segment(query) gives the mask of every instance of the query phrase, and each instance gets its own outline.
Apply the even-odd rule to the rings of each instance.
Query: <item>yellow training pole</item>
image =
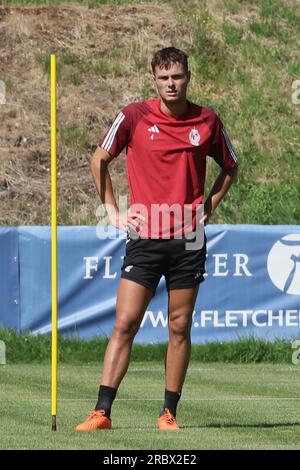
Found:
[[[51,100],[51,268],[52,290],[52,351],[51,374],[51,403],[52,425],[52,431],[56,431],[57,401],[57,352],[58,348],[57,341],[57,180],[56,157],[56,56],[52,53],[50,59]]]

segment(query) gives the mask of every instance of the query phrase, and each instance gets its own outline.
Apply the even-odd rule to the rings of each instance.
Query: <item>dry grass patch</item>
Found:
[[[177,41],[181,44],[187,44],[188,30],[177,26],[177,13],[172,4],[115,6],[103,5],[93,8],[77,5],[52,5],[37,7],[0,6],[0,31],[1,51],[0,78],[11,83],[7,93],[6,104],[0,108],[1,116],[0,145],[1,150],[0,183],[0,225],[49,224],[50,179],[49,175],[50,161],[50,124],[49,57],[51,52],[56,53],[58,62],[58,177],[59,223],[96,223],[95,209],[99,203],[89,170],[89,156],[94,150],[100,137],[113,120],[119,109],[132,101],[140,100],[142,94],[152,92],[149,70],[151,56],[157,48],[167,46]],[[112,166],[112,177],[117,197],[128,193],[124,159],[121,155]]]

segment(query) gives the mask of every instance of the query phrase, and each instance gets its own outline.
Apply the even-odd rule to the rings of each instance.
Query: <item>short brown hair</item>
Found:
[[[172,63],[176,63],[177,62],[183,65],[186,74],[188,71],[188,55],[182,51],[174,47],[168,47],[160,50],[155,53],[152,59],[151,64],[152,70],[154,74],[156,66],[163,67],[169,69]]]

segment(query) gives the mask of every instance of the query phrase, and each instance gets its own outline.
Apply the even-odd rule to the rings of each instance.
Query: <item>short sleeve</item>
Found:
[[[215,113],[215,118],[212,131],[212,140],[211,147],[210,156],[213,157],[222,169],[232,169],[238,165],[237,158],[227,133],[219,117]]]
[[[130,117],[124,108],[117,116],[111,126],[106,133],[100,140],[98,145],[103,149],[107,151],[112,157],[117,157],[128,144],[130,136]]]

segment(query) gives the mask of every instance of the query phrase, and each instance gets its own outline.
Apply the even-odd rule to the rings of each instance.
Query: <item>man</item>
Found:
[[[169,337],[165,366],[165,398],[157,423],[158,428],[164,430],[174,430],[179,428],[176,419],[176,409],[181,393],[189,361],[191,347],[190,332],[194,307],[200,284],[203,280],[206,251],[206,241],[197,240],[200,225],[208,222],[209,218],[230,187],[237,171],[237,160],[227,135],[220,120],[213,110],[190,103],[186,97],[190,75],[186,53],[170,46],[157,52],[152,59],[153,78],[160,98],[128,105],[121,111],[108,131],[100,142],[91,162],[91,168],[95,184],[108,213],[111,224],[128,232],[126,250],[116,302],[116,317],[112,335],[106,350],[98,399],[95,409],[85,421],[77,426],[77,431],[87,431],[111,428],[111,407],[119,386],[128,368],[133,340],[138,330],[148,304],[154,295],[161,276],[165,276],[168,293]],[[129,211],[120,214],[113,192],[108,165],[127,146],[126,161],[131,198]],[[204,205],[204,215],[200,218],[198,209],[203,202],[207,154],[214,158],[221,170]],[[189,220],[182,218],[182,212],[174,214],[178,208],[187,210]],[[188,249],[187,241],[196,236],[196,242]],[[157,208],[163,207],[162,213],[157,215]]]

